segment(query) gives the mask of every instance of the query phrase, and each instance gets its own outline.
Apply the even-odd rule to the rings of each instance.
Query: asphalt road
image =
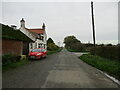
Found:
[[[65,49],[62,50],[62,51],[53,55],[50,55],[46,58],[42,60],[38,61],[32,61],[28,64],[17,68],[3,73],[3,88],[116,88],[119,86],[116,84],[108,78],[93,67],[85,63],[81,60],[74,54],[70,52],[69,52]]]

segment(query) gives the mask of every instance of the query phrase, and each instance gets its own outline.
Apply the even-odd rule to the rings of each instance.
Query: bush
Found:
[[[47,50],[52,51],[58,50],[60,48],[58,46],[53,43],[49,43],[47,47]]]
[[[2,64],[11,63],[12,62],[16,62],[20,61],[21,56],[12,55],[10,54],[5,54],[7,55],[3,55],[2,58]]]
[[[100,46],[98,47],[94,48],[96,49],[92,48],[90,51],[90,52],[93,56],[94,54],[105,58],[106,58],[114,60],[120,60],[120,54],[119,56],[120,52],[120,46]]]

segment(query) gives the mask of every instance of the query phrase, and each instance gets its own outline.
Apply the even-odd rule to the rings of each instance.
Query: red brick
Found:
[[[21,55],[22,54],[23,46],[23,42],[21,41],[12,40],[8,40],[2,39],[2,53],[3,55],[6,54]]]

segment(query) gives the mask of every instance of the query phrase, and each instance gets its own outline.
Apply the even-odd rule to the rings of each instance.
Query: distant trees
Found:
[[[58,50],[59,48],[56,44],[55,46],[54,40],[53,42],[52,38],[48,38],[47,43],[47,50],[52,51]]]
[[[80,42],[82,41],[78,40],[75,36],[68,36],[64,38],[65,48],[69,49],[70,51],[70,49],[74,51],[80,51],[84,50],[84,45]]]
[[[118,57],[117,58],[118,50],[117,49],[119,49],[120,49],[120,44],[116,45],[108,44],[96,44],[96,49],[94,50],[93,46],[94,48],[94,44],[90,43],[83,43],[74,36],[68,36],[64,38],[65,48],[69,51],[74,52],[78,52],[82,51],[87,52],[91,52],[91,54],[96,53],[94,54],[98,55],[106,57],[104,56],[108,57],[111,57],[111,59],[113,55],[114,57],[116,52],[116,57],[117,59]],[[111,53],[114,52],[114,54]],[[120,59],[120,54],[119,57]],[[116,46],[117,48],[116,50]],[[109,54],[110,53],[112,54]],[[108,56],[107,55],[108,53]]]

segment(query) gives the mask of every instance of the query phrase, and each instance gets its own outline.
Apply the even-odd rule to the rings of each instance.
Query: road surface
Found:
[[[46,58],[42,60],[36,61],[32,61],[28,64],[9,71],[3,73],[3,88],[116,88],[119,86],[116,84],[108,78],[93,67],[85,63],[81,60],[74,54],[70,52],[69,52],[65,49],[64,48],[61,52],[51,55],[50,55]]]

